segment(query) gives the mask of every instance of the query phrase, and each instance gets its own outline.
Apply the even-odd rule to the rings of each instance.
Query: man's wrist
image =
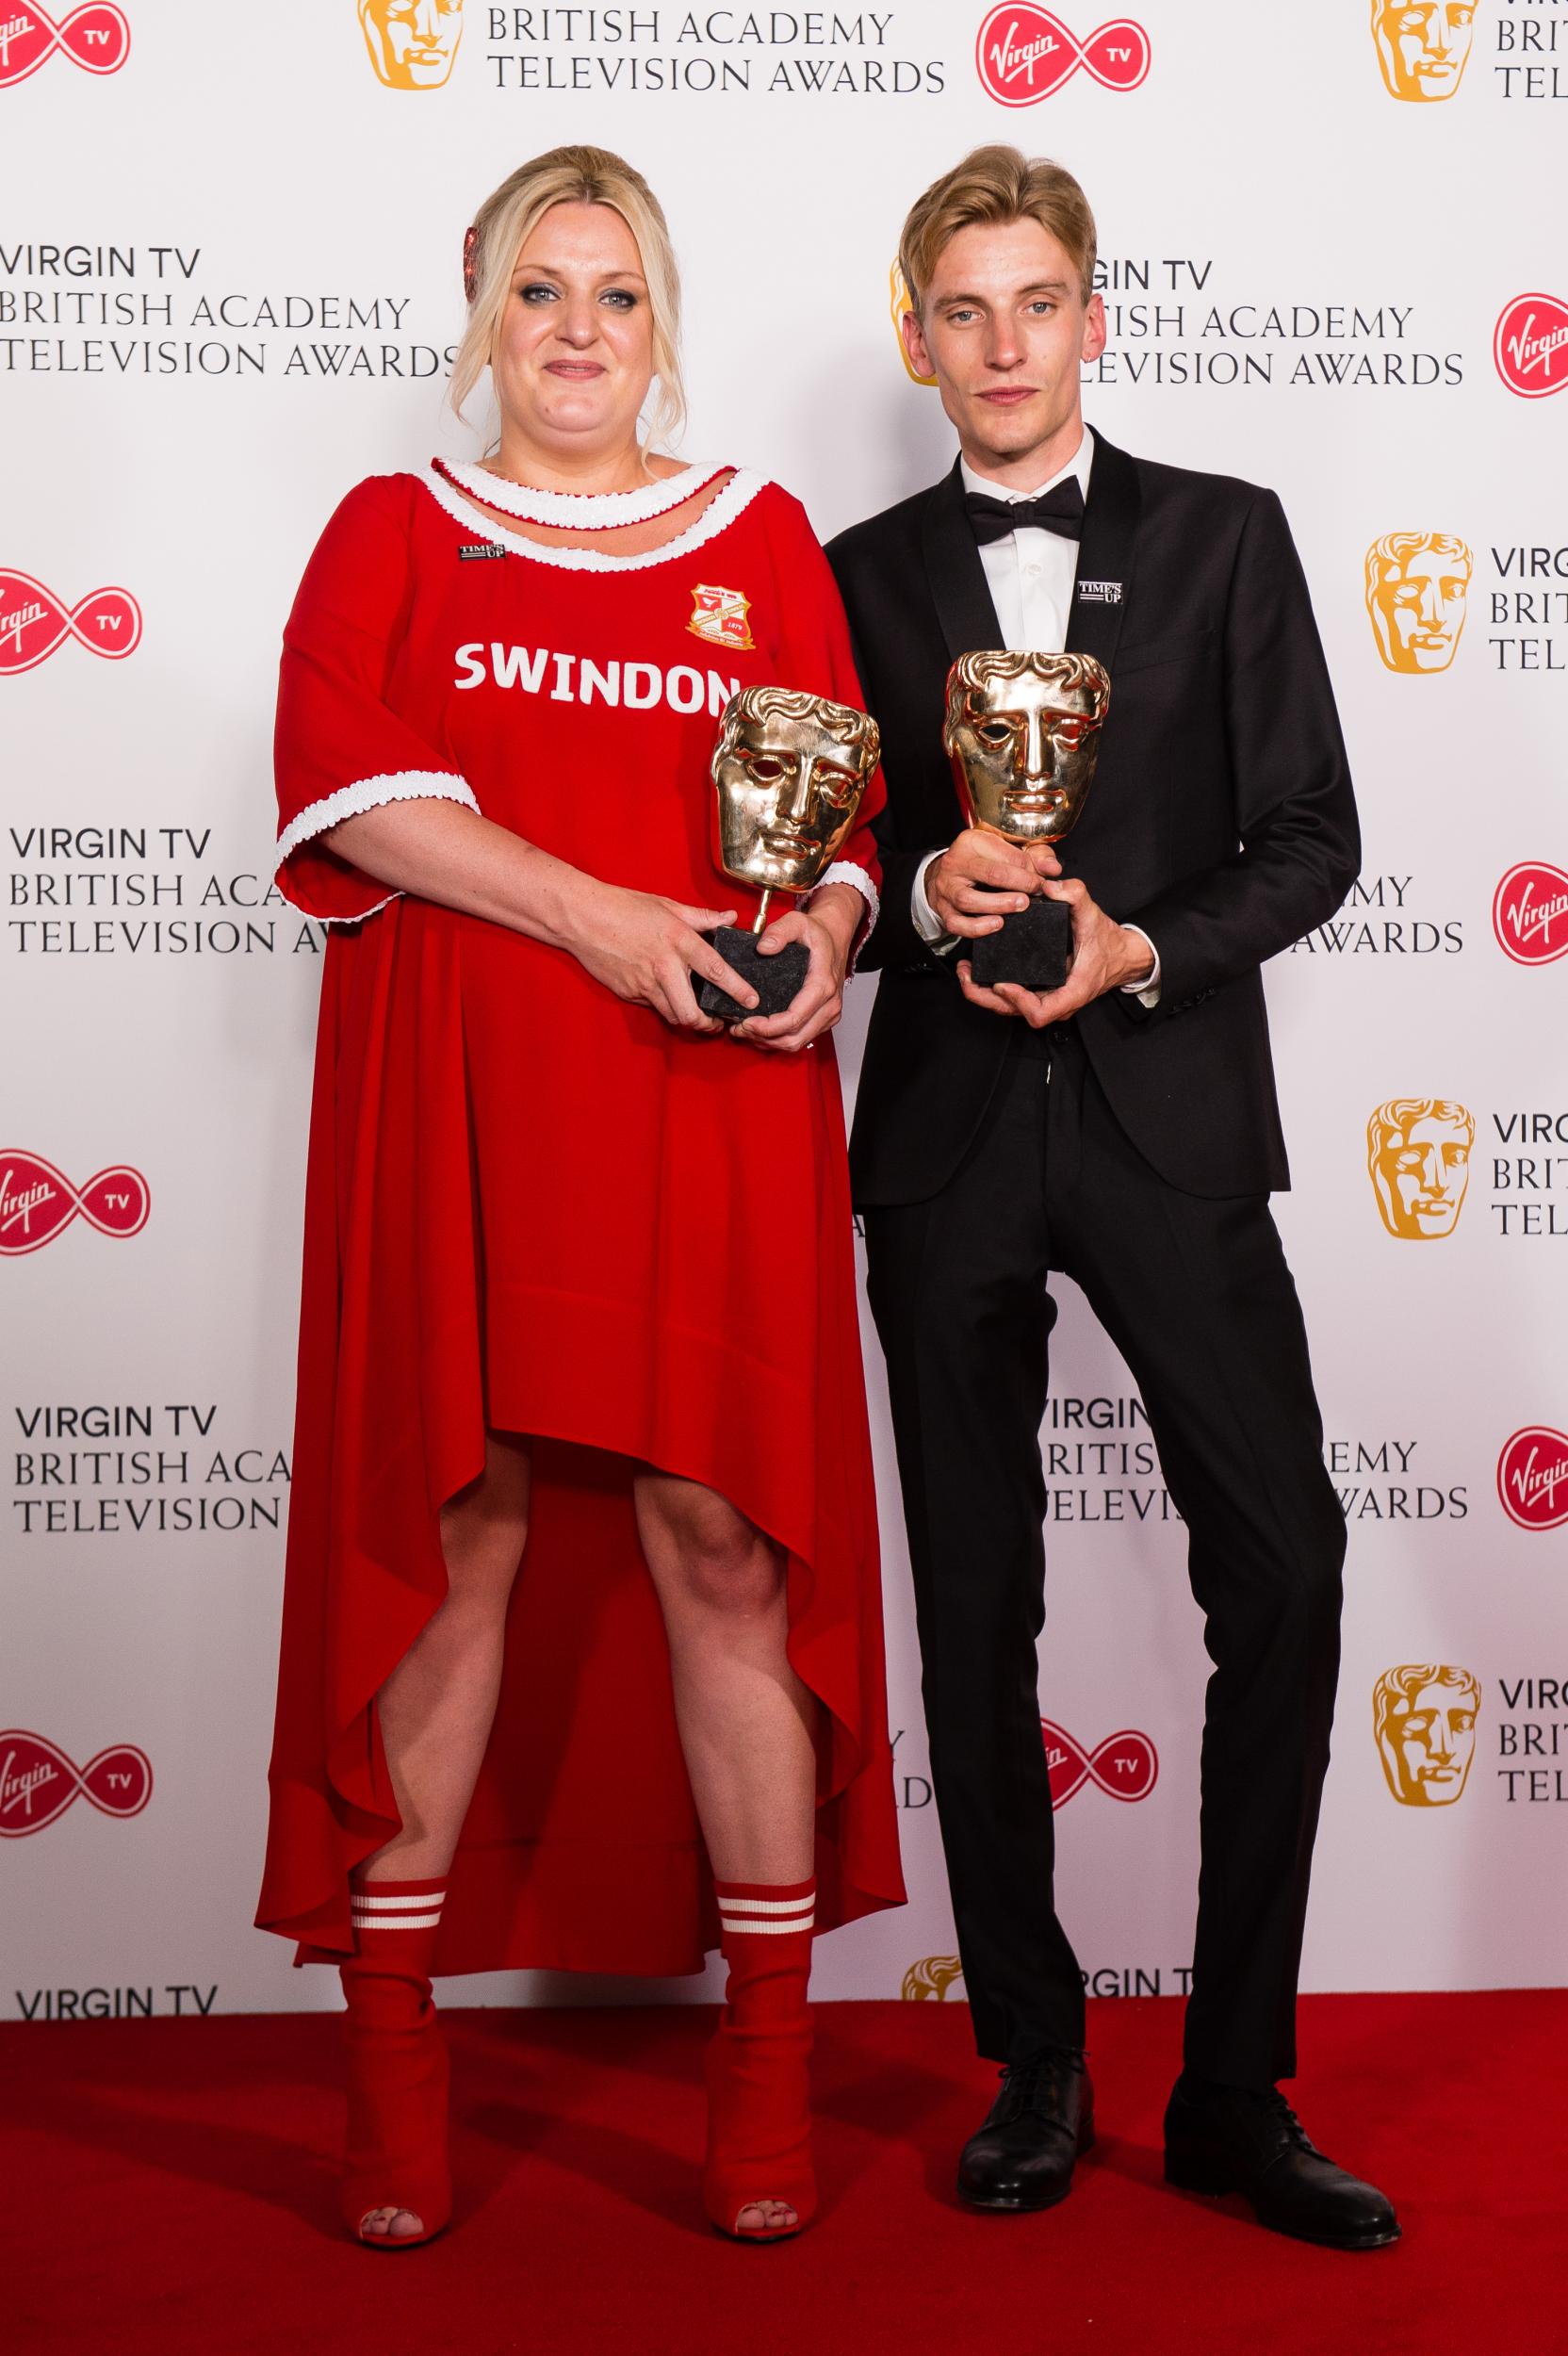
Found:
[[[1119,986],[1122,994],[1135,996],[1146,1008],[1152,1009],[1161,1001],[1162,967],[1157,946],[1138,925],[1123,924],[1119,929],[1133,959],[1134,969]]]
[[[1121,925],[1120,930],[1123,955],[1123,969],[1118,986],[1128,990],[1146,988],[1152,978],[1156,963],[1152,946],[1147,936],[1135,927]]]

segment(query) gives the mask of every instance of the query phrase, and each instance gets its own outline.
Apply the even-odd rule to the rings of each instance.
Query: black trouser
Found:
[[[1054,1907],[1052,1808],[1037,1701],[1037,1643],[1044,1622],[1044,1486],[1038,1438],[1047,1396],[1050,1269],[1071,1275],[1128,1365],[1147,1409],[1168,1487],[1189,1530],[1189,1573],[1211,1659],[1201,1766],[1201,1870],[1184,2058],[1194,2071],[1230,2083],[1264,2086],[1295,2071],[1295,1999],[1310,1869],[1336,1686],[1345,1524],[1326,1469],[1301,1312],[1266,1196],[1209,1200],[1182,1193],[1155,1174],[1117,1124],[1071,1026],[1038,1035],[1021,1025],[978,1137],[954,1179],[930,1201],[865,1213],[872,1303],[886,1355],[915,1591],[932,1773],[976,2039],[983,2055],[1008,2062],[1085,2040],[1083,1977]]]

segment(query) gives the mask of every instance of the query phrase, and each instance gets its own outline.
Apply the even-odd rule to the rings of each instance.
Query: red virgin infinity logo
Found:
[[[1536,292],[1516,297],[1500,314],[1494,332],[1494,363],[1506,385],[1523,398],[1544,398],[1568,386],[1568,304],[1553,296]]]
[[[108,587],[95,591],[70,610],[38,581],[13,568],[0,567],[0,675],[24,672],[44,661],[71,636],[104,658],[120,660],[133,651],[142,633],[142,615],[135,599],[123,588]]]
[[[1124,1802],[1141,1801],[1153,1790],[1158,1775],[1157,1754],[1151,1739],[1141,1732],[1123,1730],[1107,1738],[1087,1754],[1070,1734],[1054,1723],[1041,1719],[1041,1729],[1046,1750],[1054,1808],[1065,1805],[1089,1778],[1107,1795]]]
[[[997,103],[1016,106],[1034,105],[1057,91],[1081,66],[1104,88],[1121,92],[1137,88],[1149,74],[1152,51],[1148,33],[1135,21],[1120,18],[1103,25],[1082,43],[1051,10],[1020,1],[993,8],[981,25],[976,46],[976,67],[983,84]]]
[[[106,1747],[79,1770],[53,1742],[31,1733],[14,1729],[0,1732],[0,1837],[23,1837],[41,1830],[64,1813],[80,1795],[105,1814],[123,1819],[140,1813],[152,1796],[153,1774],[148,1756],[134,1744],[122,1743]]]
[[[20,1256],[50,1242],[79,1215],[105,1235],[121,1239],[135,1235],[147,1221],[151,1193],[144,1176],[129,1166],[114,1166],[100,1172],[78,1191],[54,1166],[25,1151],[0,1150],[0,1253]]]
[[[1494,931],[1500,946],[1513,960],[1528,965],[1545,964],[1568,954],[1568,873],[1547,862],[1528,860],[1515,865],[1503,877],[1494,897],[1493,911]]]
[[[115,73],[125,63],[130,44],[130,26],[120,7],[93,0],[74,9],[56,25],[41,8],[14,7],[0,15],[0,88],[24,80],[57,49],[89,73],[103,74]],[[0,11],[5,9],[7,0],[0,0]]]

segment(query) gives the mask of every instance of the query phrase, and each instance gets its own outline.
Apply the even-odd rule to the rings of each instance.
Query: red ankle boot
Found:
[[[368,2248],[402,2250],[429,2241],[449,2223],[451,2208],[448,2146],[448,2058],[433,2006],[429,1972],[446,1885],[430,1881],[363,1881],[355,1877],[351,1895],[357,1954],[340,1968],[347,2006],[348,2119],[341,2214],[351,2233]],[[365,2231],[365,2218],[379,2209],[405,2210],[419,2218],[420,2231],[412,2234]]]
[[[707,2213],[717,2230],[737,2240],[769,2242],[786,2238],[808,2226],[816,2209],[808,2072],[812,2033],[807,1999],[814,1913],[814,1881],[790,1886],[717,1883],[723,1952],[729,1967],[726,2008],[707,2058],[709,2133],[703,2188]],[[740,2226],[745,2209],[763,2202],[785,2202],[796,2211],[795,2224],[775,2228]]]

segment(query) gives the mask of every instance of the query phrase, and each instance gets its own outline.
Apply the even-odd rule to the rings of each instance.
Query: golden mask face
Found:
[[[1094,776],[1099,734],[1109,704],[1110,678],[1098,661],[1086,655],[980,650],[961,657],[949,669],[944,742],[967,820],[1021,844],[1060,840],[1078,820]]]
[[[709,772],[716,790],[716,859],[727,875],[764,891],[806,892],[819,879],[851,831],[863,793],[880,756],[877,724],[865,712],[805,692],[767,686],[743,689],[727,703]]]
[[[1366,553],[1365,599],[1381,657],[1387,668],[1409,675],[1446,670],[1453,660],[1466,614],[1474,561],[1468,545],[1451,534],[1399,532],[1383,535]]]
[[[1474,1117],[1465,1106],[1450,1100],[1391,1100],[1376,1109],[1367,1123],[1368,1166],[1383,1223],[1390,1234],[1402,1239],[1443,1239],[1455,1232],[1466,1191],[1475,1133]]]
[[[1386,88],[1394,98],[1420,103],[1447,99],[1459,88],[1472,46],[1477,0],[1372,0],[1372,30]]]
[[[1400,1805],[1424,1808],[1450,1805],[1462,1795],[1474,1757],[1477,1718],[1481,1701],[1478,1681],[1464,1668],[1429,1663],[1402,1665],[1383,1672],[1374,1690],[1374,1734],[1388,1787]]]
[[[450,76],[463,32],[463,0],[359,0],[359,19],[372,62],[382,83],[394,90],[421,90],[443,87]]]

